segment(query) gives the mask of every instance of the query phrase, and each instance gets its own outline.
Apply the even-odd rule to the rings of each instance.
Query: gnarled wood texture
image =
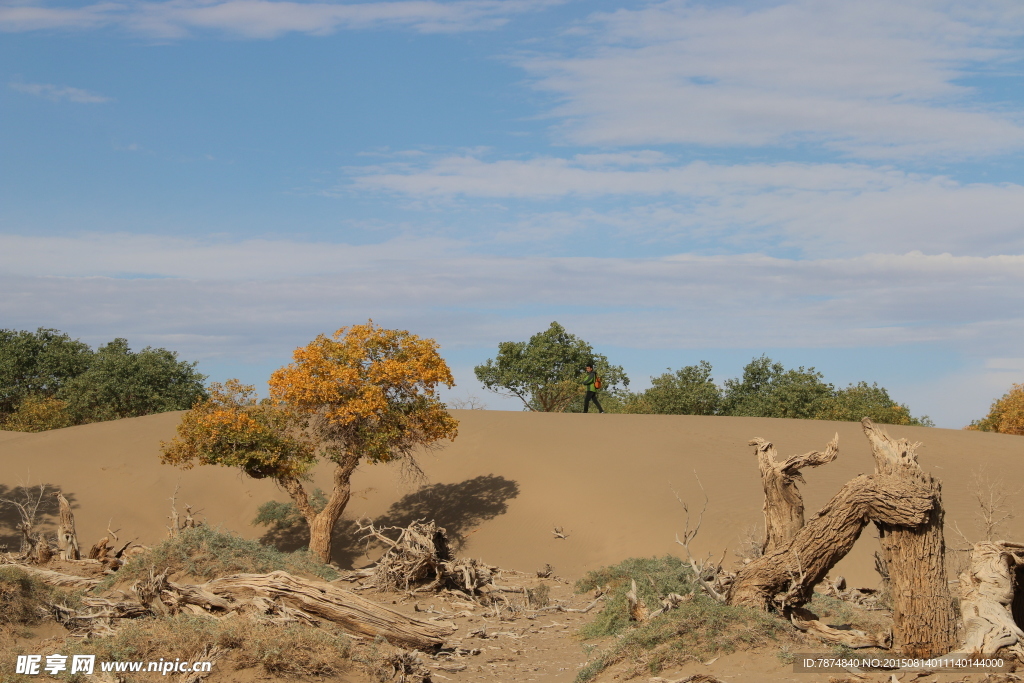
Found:
[[[746,605],[763,610],[787,611],[793,607],[798,607],[810,600],[814,585],[821,581],[832,567],[848,553],[870,519],[893,525],[915,525],[923,523],[928,517],[934,503],[930,490],[916,483],[886,475],[862,475],[847,483],[819,513],[802,528],[792,540],[771,553],[755,560],[741,569],[730,587],[727,597],[728,604]]]
[[[960,602],[965,631],[964,644],[957,648],[958,652],[991,655],[1004,647],[1010,649],[1024,660],[1024,633],[1014,620],[1011,608],[1016,588],[1016,571],[1024,562],[1024,545],[1014,543],[985,541],[975,544],[971,550],[969,567],[959,576],[961,596]]]
[[[918,526],[876,519],[884,560],[889,572],[893,606],[894,649],[908,656],[927,657],[949,652],[955,644],[956,631],[952,599],[947,583],[940,483],[920,469],[916,453],[917,443],[912,444],[905,439],[895,440],[867,417],[862,420],[863,430],[871,446],[877,474],[898,477],[908,484],[926,488],[935,502],[923,523]]]
[[[773,444],[760,438],[752,439],[748,445],[755,446],[765,497],[763,509],[765,521],[765,538],[762,548],[762,555],[771,553],[794,538],[804,524],[804,502],[796,482],[805,483],[800,470],[806,467],[815,467],[834,461],[838,454],[838,432],[823,452],[814,451],[801,455],[794,455],[781,462],[776,459],[777,452]]]

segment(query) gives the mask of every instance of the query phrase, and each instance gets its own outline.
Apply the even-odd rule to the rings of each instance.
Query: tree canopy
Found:
[[[521,399],[527,410],[547,412],[562,412],[574,409],[574,402],[582,406],[581,397],[584,390],[581,383],[585,366],[592,364],[600,375],[605,389],[610,390],[628,386],[629,380],[621,366],[610,365],[606,356],[595,353],[591,344],[568,332],[558,322],[552,322],[548,329],[531,336],[527,342],[500,342],[497,357],[475,367],[476,377],[487,390]]]
[[[811,367],[786,370],[784,366],[763,355],[744,366],[742,378],[725,380],[722,413],[727,415],[810,419],[814,417],[834,391],[832,385],[823,382],[823,375]]]
[[[964,429],[991,432],[1007,434],[1024,435],[1024,384],[1014,384],[1009,392],[992,404],[989,414],[981,420],[974,421]]]
[[[842,421],[858,421],[864,417],[870,417],[873,422],[900,425],[930,425],[930,421],[927,417],[917,418],[911,416],[909,408],[903,404],[896,403],[889,395],[887,390],[874,383],[869,386],[867,382],[862,381],[836,391],[822,402],[814,418],[818,419]]]
[[[200,463],[236,467],[256,478],[272,477],[285,489],[310,527],[310,550],[326,562],[330,558],[331,534],[350,498],[350,477],[360,461],[383,462],[399,459],[413,460],[414,451],[457,436],[458,424],[437,396],[438,385],[454,386],[453,378],[434,341],[403,331],[380,328],[372,322],[340,329],[331,337],[321,335],[293,353],[294,362],[271,374],[269,399],[257,400],[251,387],[234,380],[211,387],[211,396],[184,416],[173,441],[162,444],[162,462],[188,468]],[[334,486],[324,505],[316,505],[305,488],[306,473],[320,460],[332,463]]]
[[[86,370],[66,383],[58,392],[58,397],[67,402],[68,410],[77,421],[104,421],[164,412],[188,409],[207,395],[204,386],[205,376],[196,371],[196,364],[177,360],[177,353],[161,348],[147,347],[138,352],[132,352],[125,338],[118,338],[107,344],[99,347],[93,355]]]
[[[621,391],[609,396],[608,409],[613,412],[635,413],[772,417],[853,421],[868,417],[878,423],[933,426],[927,416],[912,417],[907,406],[895,402],[884,387],[862,381],[837,390],[814,368],[787,369],[781,364],[763,355],[753,359],[745,366],[741,378],[726,379],[722,388],[713,381],[711,364],[705,361],[651,378],[651,388],[639,393]]]
[[[55,329],[39,328],[34,332],[6,329],[0,330],[0,416],[13,413],[24,400],[30,396],[41,398],[52,398],[70,380],[85,372],[94,354],[88,345]]]
[[[628,411],[658,414],[696,415],[714,415],[719,411],[722,400],[722,391],[714,382],[711,376],[712,366],[708,361],[700,361],[698,365],[686,366],[674,372],[669,371],[651,379],[652,386],[637,396]]]
[[[204,386],[205,376],[196,371],[196,364],[178,360],[176,353],[165,349],[148,347],[138,352],[132,352],[126,339],[118,338],[94,351],[86,344],[57,330],[40,328],[36,332],[0,330],[0,423],[5,429],[21,431],[38,431],[92,422],[139,416],[167,411],[187,409],[206,396]]]

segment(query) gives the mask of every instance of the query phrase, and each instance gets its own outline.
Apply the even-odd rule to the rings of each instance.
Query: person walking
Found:
[[[587,375],[582,383],[586,388],[583,412],[588,413],[591,400],[602,414],[605,412],[601,406],[597,398],[597,390],[599,387],[597,374],[593,364],[587,364],[586,369]]]

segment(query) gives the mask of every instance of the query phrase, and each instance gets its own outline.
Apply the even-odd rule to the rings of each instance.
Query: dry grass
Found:
[[[212,617],[180,614],[164,618],[145,618],[131,621],[121,626],[112,637],[68,642],[62,652],[69,654],[95,654],[98,660],[123,661],[156,661],[170,653],[184,661],[202,661],[217,659],[213,669],[259,667],[265,674],[303,677],[336,675],[351,669],[351,639],[339,631],[296,624],[280,625],[257,622],[244,617],[217,619]]]
[[[625,675],[632,677],[645,673],[656,674],[667,666],[694,659],[703,659],[715,654],[762,646],[782,638],[792,638],[792,629],[787,621],[747,608],[724,605],[698,591],[693,599],[645,623],[630,621],[626,592],[635,580],[640,598],[653,609],[662,597],[671,592],[682,594],[697,590],[689,567],[676,557],[645,559],[631,558],[615,566],[592,572],[576,583],[577,593],[605,586],[608,591],[604,608],[580,633],[584,639],[612,635],[618,641],[591,660],[577,675],[575,683],[586,683],[608,667],[624,660],[633,663]]]

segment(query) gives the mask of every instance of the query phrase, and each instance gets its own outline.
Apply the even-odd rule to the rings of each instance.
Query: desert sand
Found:
[[[351,534],[351,520],[365,516],[384,524],[405,524],[420,517],[433,517],[461,544],[459,552],[505,568],[532,572],[550,563],[558,576],[574,580],[590,570],[630,557],[681,553],[674,536],[684,528],[685,515],[676,495],[687,502],[694,518],[704,502],[697,476],[710,500],[693,550],[706,554],[738,549],[747,533],[762,523],[762,492],[751,437],[762,437],[775,443],[781,457],[823,448],[835,432],[839,433],[840,458],[830,464],[803,472],[807,483],[802,486],[809,518],[851,477],[874,469],[869,449],[857,423],[730,417],[567,414],[466,410],[453,412],[461,423],[458,439],[418,458],[427,480],[413,481],[396,465],[363,465],[353,479],[354,494],[335,544],[334,560],[344,567],[365,565],[368,559]],[[152,544],[164,538],[174,489],[179,511],[188,503],[208,522],[256,539],[267,530],[250,524],[261,502],[289,499],[271,480],[253,480],[230,468],[204,466],[185,471],[158,463],[160,441],[172,439],[180,412],[29,434],[0,432],[0,497],[17,485],[45,483],[61,489],[74,505],[79,538],[86,548],[105,534],[108,524],[123,538]],[[890,426],[891,435],[921,442],[920,465],[942,481],[947,527],[955,522],[969,539],[978,540],[977,505],[972,496],[972,478],[983,471],[1016,494],[1024,487],[1024,439],[1013,436],[931,428]],[[878,546],[870,526],[851,554],[836,569],[854,585],[872,587],[878,584],[871,556]],[[0,543],[18,549],[15,510],[0,507]],[[1024,517],[1016,517],[1005,526],[1005,538],[1024,540]],[[947,528],[947,544],[953,548],[965,546],[956,532]],[[315,474],[320,485],[327,489],[326,469]]]

